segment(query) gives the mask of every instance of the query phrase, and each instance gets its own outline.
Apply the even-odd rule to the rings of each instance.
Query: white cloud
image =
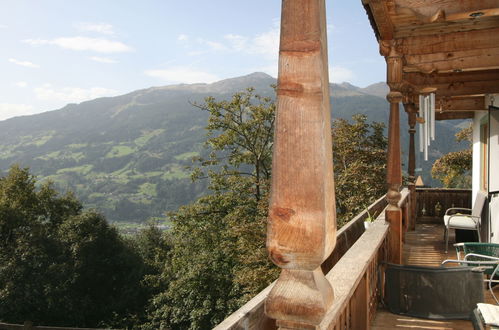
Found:
[[[210,50],[215,51],[226,51],[230,50],[229,48],[222,43],[208,40],[206,40],[202,38],[197,38],[196,40],[198,44],[200,44],[208,47]],[[206,51],[207,50],[203,51],[206,52]]]
[[[113,59],[105,57],[91,56],[93,57],[89,57],[91,60],[102,63],[111,64],[117,63],[118,62]]]
[[[132,48],[122,42],[99,38],[91,38],[78,36],[76,37],[63,37],[49,40],[45,39],[27,39],[23,41],[33,46],[44,45],[55,45],[65,49],[68,49],[78,51],[92,51],[102,53],[115,53],[132,51]]]
[[[261,54],[267,57],[267,58],[276,59],[278,58],[279,44],[279,27],[274,27],[274,28],[253,38],[252,43],[248,51],[248,52],[257,54]]]
[[[224,38],[230,42],[233,49],[237,51],[243,51],[247,46],[248,38],[240,35],[230,34],[224,36]]]
[[[33,106],[24,104],[18,104],[0,103],[0,120],[5,120],[5,119],[17,116],[28,115],[35,113],[33,110]]]
[[[36,96],[39,100],[48,101],[56,101],[70,103],[78,103],[84,101],[106,96],[116,96],[119,92],[115,90],[101,87],[84,88],[72,87],[67,87],[57,88],[49,84],[45,84],[40,87],[35,88],[34,91]]]
[[[4,29],[8,28],[8,26],[3,24],[0,24],[0,29]]]
[[[187,41],[189,39],[188,35],[184,34],[180,34],[177,38],[177,40],[182,41]]]
[[[206,53],[210,51],[219,52],[239,52],[254,55],[262,55],[267,59],[276,61],[278,57],[279,37],[279,22],[276,22],[270,30],[254,36],[246,36],[234,34],[228,34],[223,36],[223,40],[222,42],[207,40],[200,38],[196,39],[197,43],[204,46],[207,46],[207,49],[190,51],[187,55],[194,56],[198,56]]]
[[[172,83],[210,83],[221,79],[215,75],[211,74],[207,72],[199,71],[190,68],[184,67],[172,67],[165,69],[149,70],[145,71],[145,74],[152,77],[158,78],[164,81]]]
[[[352,80],[355,76],[353,72],[353,71],[344,67],[334,66],[333,66],[329,68],[329,78],[330,82],[339,83],[348,81],[352,81]]]
[[[83,31],[94,32],[108,35],[112,35],[115,33],[112,25],[107,23],[100,23],[82,22],[84,23],[80,23],[76,24],[76,28],[81,31]]]
[[[39,65],[33,63],[28,61],[21,61],[13,58],[9,58],[8,61],[17,65],[32,68],[39,68]]]
[[[18,81],[20,82],[17,82],[14,84],[15,86],[23,88],[28,86],[28,84],[27,83],[23,81]]]
[[[199,56],[203,54],[205,54],[208,52],[206,51],[198,50],[200,51],[190,51],[186,54],[189,56]]]

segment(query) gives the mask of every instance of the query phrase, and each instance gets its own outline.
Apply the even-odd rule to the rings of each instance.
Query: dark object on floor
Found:
[[[455,239],[456,243],[465,242],[478,242],[478,235],[476,231],[475,231],[456,229],[455,232]]]
[[[416,317],[440,320],[445,319],[469,319],[472,312],[476,307],[477,303],[484,301],[483,275],[482,271],[474,271],[469,267],[454,267],[450,268],[440,267],[404,266],[388,264],[386,271],[385,295],[388,308],[392,313]]]

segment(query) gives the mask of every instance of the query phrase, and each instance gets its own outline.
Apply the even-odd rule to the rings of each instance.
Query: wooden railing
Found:
[[[460,207],[471,208],[471,190],[467,189],[430,188],[416,188],[416,198],[417,202],[416,213],[416,218],[442,218],[447,209],[453,207]]]
[[[335,298],[332,306],[328,311],[317,329],[333,329],[337,330],[350,329],[368,329],[373,321],[375,316],[378,303],[383,296],[383,263],[389,259],[388,233],[389,225],[385,220],[385,214],[383,211],[375,222],[349,250],[339,261],[326,276],[327,280],[334,286]],[[402,223],[409,223],[411,197],[408,189],[402,189],[399,205],[402,210]]]
[[[365,233],[364,221],[368,216],[368,212],[372,215],[380,215],[374,227],[379,226],[379,222],[385,222],[379,219],[383,217],[383,210],[387,204],[385,196],[381,197],[364,211],[359,214],[342,227],[337,233],[337,241],[335,249],[328,259],[326,259],[322,265],[323,272],[326,274],[331,270],[359,239]],[[238,310],[231,315],[215,328],[219,330],[226,329],[277,329],[275,320],[268,318],[264,312],[264,303],[267,296],[274,284],[274,282]],[[373,276],[373,272],[369,277]]]

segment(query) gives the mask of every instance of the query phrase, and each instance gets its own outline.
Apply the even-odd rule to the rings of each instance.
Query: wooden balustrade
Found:
[[[442,219],[445,212],[448,208],[455,207],[460,207],[471,208],[472,203],[471,196],[471,190],[467,189],[431,188],[417,188],[416,191],[416,218],[438,218]],[[441,206],[437,206],[438,203]]]
[[[372,227],[364,233],[362,237],[355,243],[326,276],[329,282],[334,283],[335,295],[335,300],[333,305],[328,311],[322,322],[316,329],[332,329],[336,330],[351,329],[368,329],[373,322],[378,304],[383,295],[383,263],[394,258],[388,254],[392,252],[389,243],[389,236],[390,224],[385,221],[386,212],[382,212]],[[410,207],[410,193],[407,188],[402,190],[398,206],[402,210],[407,210],[402,215],[402,223],[409,223]]]
[[[324,273],[328,273],[358,240],[365,231],[364,222],[368,215],[368,211],[372,215],[379,215],[384,216],[383,211],[387,204],[385,196],[383,196],[373,203],[364,211],[359,214],[343,226],[337,233],[337,244],[332,254],[326,259],[322,265],[322,269]],[[233,329],[261,329],[265,330],[269,329],[277,329],[275,321],[264,314],[264,303],[267,296],[274,284],[274,282],[239,309],[227,318],[215,328],[216,330]]]
[[[329,283],[333,285],[335,292],[335,299],[322,321],[315,329],[360,329],[369,328],[368,324],[372,323],[379,300],[383,295],[382,279],[383,273],[382,262],[389,260],[388,235],[390,226],[385,221],[385,210],[387,203],[384,196],[367,208],[370,214],[379,214],[375,222],[368,230],[364,231],[364,220],[367,216],[367,211],[362,212],[340,229],[337,233],[337,243],[335,249],[322,265],[323,270]],[[402,210],[402,220],[403,228],[408,229],[415,223],[415,218],[423,216],[422,208],[426,207],[424,217],[433,217],[442,216],[446,208],[455,207],[471,207],[471,191],[464,189],[420,188],[416,189],[417,206],[412,205],[414,200],[409,189],[405,188],[400,193],[401,198],[396,205]],[[220,330],[225,329],[277,329],[275,320],[271,319],[264,314],[264,302],[274,283],[264,290],[214,329]],[[434,213],[437,202],[442,206],[439,214]],[[418,210],[414,216],[411,211],[412,207]]]

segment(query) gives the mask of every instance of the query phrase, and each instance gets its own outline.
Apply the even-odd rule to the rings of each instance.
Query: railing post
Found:
[[[402,58],[395,48],[394,42],[392,40],[387,57],[387,82],[390,88],[387,98],[390,104],[387,165],[387,183],[388,187],[387,200],[389,204],[385,213],[385,220],[390,223],[389,242],[389,261],[398,264],[402,264],[402,212],[398,205],[401,195],[399,191],[402,182],[401,165],[399,104],[402,100],[403,96],[400,91],[402,88]]]
[[[409,134],[409,146],[408,169],[409,183],[408,185],[410,193],[410,215],[411,221],[409,229],[411,230],[415,230],[416,220],[416,205],[415,182],[416,178],[415,173],[415,135],[416,131],[415,127],[416,123],[416,112],[414,103],[407,103],[406,106],[406,110],[408,114]]]
[[[335,200],[333,175],[329,92],[325,6],[325,0],[282,0],[282,9],[278,84],[277,91],[277,108],[274,146],[272,188],[269,209],[269,221],[267,237],[267,246],[271,260],[283,270],[267,299],[265,308],[267,315],[275,319],[281,329],[301,329],[312,328],[320,322],[333,301],[333,290],[320,268],[321,264],[333,250],[336,240]]]

